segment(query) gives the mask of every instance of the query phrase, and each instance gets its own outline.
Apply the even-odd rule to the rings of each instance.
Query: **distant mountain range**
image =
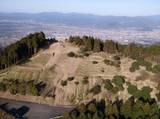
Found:
[[[101,16],[89,14],[70,13],[61,13],[54,12],[50,13],[35,13],[37,14],[29,13],[0,13],[0,20],[19,21],[32,21],[46,23],[52,23],[65,25],[70,26],[84,27],[97,28],[109,29],[112,28],[134,28],[142,30],[151,30],[159,27],[160,25],[160,15],[150,16],[141,16],[135,17],[117,16]]]

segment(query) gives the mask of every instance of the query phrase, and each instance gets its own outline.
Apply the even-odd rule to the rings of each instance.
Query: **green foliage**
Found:
[[[2,82],[0,82],[0,91],[6,91],[6,85]]]
[[[10,93],[14,95],[18,93],[17,86],[18,88],[18,84],[17,80],[15,81],[13,81],[11,85],[10,83],[9,89]]]
[[[91,102],[88,106],[88,110],[93,113],[95,113],[97,110],[96,104],[92,103]]]
[[[76,37],[71,37],[69,38],[69,42],[82,46],[83,46],[84,51],[91,51],[100,52],[102,51],[113,54],[120,53],[124,56],[127,56],[134,59],[147,59],[159,63],[160,59],[160,44],[158,44],[145,47],[147,46],[145,46],[133,43],[131,43],[127,45],[123,45],[118,43],[111,40],[106,40],[104,43],[102,40],[88,36],[78,37],[80,36],[74,36]],[[117,58],[116,56],[115,59],[119,60],[118,56]],[[131,67],[131,71],[134,71],[134,67],[133,70]],[[150,69],[148,66],[147,69],[148,67],[150,71]]]
[[[75,57],[77,55],[73,52],[69,52],[67,55],[69,56],[67,57]]]
[[[96,95],[98,94],[101,93],[101,86],[99,85],[95,85],[94,87],[90,89],[90,93],[94,93],[92,94]]]
[[[158,65],[154,65],[152,68],[152,63],[149,62],[142,59],[140,59],[132,63],[132,67],[131,65],[130,70],[131,72],[135,72],[135,71],[140,69],[140,66],[144,66],[148,72],[149,71],[155,73],[160,73],[160,65],[156,64]]]
[[[125,77],[123,76],[118,75],[114,76],[112,81],[116,86],[117,87],[123,87],[123,85],[125,82]]]
[[[149,99],[150,97],[150,93],[152,90],[150,87],[146,86],[142,88],[140,93],[140,97],[144,99],[145,100]]]
[[[159,83],[157,87],[158,93],[157,92],[156,96],[159,102],[160,100],[160,85]]]
[[[38,96],[42,94],[41,93],[45,88],[46,86],[44,82],[40,82],[40,83],[32,81],[34,80],[30,81],[19,80],[17,79],[18,80],[10,79],[4,79],[6,80],[2,80],[4,81],[0,83],[0,87],[2,90],[0,91],[7,91],[7,90],[12,94],[14,95],[19,94],[24,95],[29,94],[34,96]]]
[[[109,80],[105,80],[105,84],[104,88],[110,91],[111,90],[113,89],[113,86],[110,80],[108,79]]]
[[[72,111],[64,115],[62,119],[159,119],[160,117],[160,112],[158,107],[158,103],[153,99],[146,100],[146,101],[139,99],[135,100],[135,98],[133,97],[131,97],[125,102],[117,100],[113,102],[106,102],[103,100],[99,102],[93,101],[85,105],[84,104],[79,106]]]
[[[36,53],[37,53],[39,49],[45,46],[49,41],[45,38],[45,34],[42,32],[37,33],[39,32],[32,34],[30,34],[27,36],[23,38],[15,43],[12,44],[1,50],[0,51],[0,70],[3,69],[7,68],[8,67],[13,64],[19,63],[22,60],[26,59],[30,57]]]
[[[99,39],[95,39],[97,40],[94,40],[94,44],[93,49],[94,52],[99,52],[103,50],[103,44]]]
[[[134,71],[141,69],[139,67],[139,63],[137,62],[133,62],[131,68],[130,66],[130,71],[132,72],[136,72]]]
[[[128,93],[129,93],[134,96],[134,97],[139,99],[140,98],[144,99],[145,100],[150,99],[150,92],[153,90],[149,87],[143,87],[141,90],[137,89],[137,87],[135,85],[129,84],[128,89]]]
[[[159,102],[160,100],[160,92],[156,94],[156,96]]]
[[[62,86],[67,86],[67,81],[66,80],[62,80],[61,83]]]
[[[111,91],[113,94],[116,94],[120,91],[118,90],[123,90],[117,87],[113,87]]]
[[[18,88],[19,94],[23,95],[27,94],[26,93],[27,88],[26,90],[27,87],[24,81],[23,82],[19,84]],[[31,94],[32,94],[32,93],[31,92]]]
[[[123,76],[117,75],[113,77],[112,82],[109,80],[107,80],[103,83],[105,83],[104,88],[108,90],[109,91],[110,91],[114,94],[116,94],[118,91],[123,90],[124,90],[123,85],[125,82],[125,77]],[[114,87],[112,83],[114,83],[115,86]]]
[[[37,85],[35,85],[32,83],[29,84],[29,90],[30,88],[29,93],[34,96],[38,96],[39,94],[38,90],[36,86]]]
[[[103,60],[103,61],[105,64],[113,66],[114,64],[114,62],[110,60],[106,59]]]
[[[155,73],[160,73],[160,65],[154,65],[152,69],[152,72]]]
[[[103,50],[109,53],[113,54],[118,53],[121,49],[121,45],[118,43],[111,40],[107,40],[104,42],[104,46]]]
[[[142,59],[140,59],[132,63],[132,65],[130,69],[131,72],[135,72],[135,71],[140,69],[140,66],[144,66],[145,67],[147,71],[152,71],[152,63],[149,62]]]
[[[128,86],[128,93],[129,93],[135,96],[138,89],[137,90],[137,86],[130,84]]]

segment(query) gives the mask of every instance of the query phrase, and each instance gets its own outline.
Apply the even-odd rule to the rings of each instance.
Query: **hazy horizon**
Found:
[[[0,14],[43,14],[52,13],[67,14],[75,14],[90,15],[103,17],[107,16],[120,17],[143,17],[156,16],[160,16],[160,12],[159,14],[147,15],[137,15],[133,16],[125,15],[111,15],[113,14],[109,15],[110,14],[106,15],[103,15],[91,13],[87,13],[73,12],[61,12],[55,11],[52,11],[48,12],[0,12]]]
[[[50,12],[69,13],[73,13],[90,14],[104,16],[148,16],[159,15],[160,13],[160,1],[158,0],[151,0],[153,1],[147,0],[140,0],[142,1],[136,0],[132,1],[124,0],[119,1],[113,0],[112,1],[106,0],[100,0],[102,1],[96,0],[86,0],[88,1],[82,0],[76,0],[78,1],[72,0],[68,0],[67,2],[64,0],[48,0],[42,1],[34,0],[11,0],[13,1],[7,0],[2,0],[0,6],[0,12],[3,13],[41,13]]]

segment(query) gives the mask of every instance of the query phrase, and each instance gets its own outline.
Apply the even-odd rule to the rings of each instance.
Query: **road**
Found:
[[[5,108],[7,108],[7,110],[11,113],[15,115],[17,115],[21,117],[21,119],[48,119],[58,116],[62,115],[65,112],[69,111],[73,109],[73,107],[56,106],[50,106],[41,104],[26,102],[16,101],[12,100],[2,99],[0,97],[0,106],[5,105]]]

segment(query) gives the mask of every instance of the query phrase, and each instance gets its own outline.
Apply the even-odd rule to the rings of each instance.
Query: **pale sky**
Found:
[[[0,12],[25,12],[30,13],[49,12],[59,12],[68,13],[72,12],[83,13],[89,13],[99,15],[107,15],[126,16],[137,16],[156,15],[160,15],[160,0],[0,0]]]

